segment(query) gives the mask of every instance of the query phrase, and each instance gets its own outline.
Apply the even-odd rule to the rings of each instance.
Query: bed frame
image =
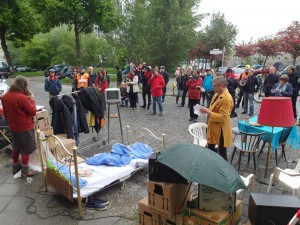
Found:
[[[65,147],[58,137],[54,135],[51,135],[45,138],[41,137],[41,131],[37,129],[36,134],[37,132],[38,148],[40,157],[40,161],[42,169],[43,181],[45,187],[45,191],[48,191],[48,186],[52,186],[56,191],[67,198],[70,202],[74,202],[73,192],[77,192],[77,198],[79,217],[83,219],[82,202],[82,198],[80,192],[79,180],[78,165],[78,157],[77,152],[78,150],[76,146],[72,147],[71,151],[65,148]],[[71,175],[72,171],[76,178],[76,187],[73,186],[72,181],[69,181],[62,177],[58,170],[53,171],[47,168],[46,163],[48,156],[48,150],[51,152],[56,161],[68,167],[69,172]],[[138,141],[140,141],[146,134],[157,141],[161,142],[161,147],[157,147],[164,149],[165,147],[165,134],[160,138],[153,134],[149,129],[145,128],[140,128],[136,130],[132,131],[126,125],[127,135],[127,144],[130,144],[131,140],[130,135],[135,134],[139,134]],[[134,174],[141,169],[143,169],[146,167],[140,167],[127,176],[123,177],[100,189],[97,191],[100,191],[104,189],[120,182],[123,182]],[[70,166],[74,166],[73,170]],[[159,150],[158,148],[156,151],[152,150],[155,152]],[[145,142],[150,145],[149,143]]]

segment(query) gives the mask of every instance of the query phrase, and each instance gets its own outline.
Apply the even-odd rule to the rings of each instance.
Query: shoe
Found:
[[[147,110],[149,110],[150,106],[149,104],[147,107]]]
[[[156,113],[157,112],[153,112],[149,115],[155,115]]]
[[[139,106],[144,109],[147,107],[143,105],[144,106]]]
[[[190,118],[189,121],[193,121],[193,118]]]
[[[18,163],[14,164],[13,165],[13,171],[12,169],[13,175],[14,175],[20,171],[21,169],[21,165]]]
[[[178,107],[184,107],[184,105],[178,105]]]
[[[106,206],[107,205],[109,204],[109,201],[105,199],[98,198],[88,197],[88,202],[96,201],[98,203]]]
[[[253,116],[253,113],[250,113],[249,116]]]
[[[235,108],[239,108],[238,104]]]
[[[243,112],[240,114],[247,114],[247,112]]]
[[[197,122],[197,119],[195,118],[194,117],[193,122]]]
[[[97,201],[91,200],[93,201],[88,201],[85,206],[87,207],[85,208],[100,210],[98,211],[103,211],[107,209],[107,206],[103,204],[102,204]]]
[[[230,118],[233,118],[238,116],[236,112],[233,112],[230,116]]]
[[[23,179],[24,179],[28,177],[31,177],[39,173],[37,172],[39,171],[28,170],[27,174],[26,172],[25,174],[22,170],[21,177]]]
[[[163,116],[164,115],[162,111],[161,113],[160,111],[159,116]]]

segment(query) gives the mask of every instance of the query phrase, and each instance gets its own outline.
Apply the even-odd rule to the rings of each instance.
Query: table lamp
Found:
[[[271,150],[271,146],[273,135],[273,131],[274,127],[290,127],[294,126],[295,123],[293,111],[291,98],[287,97],[265,97],[262,101],[258,119],[258,124],[272,127],[272,131],[270,137],[267,156],[265,172],[264,177],[265,178],[267,177],[267,173],[269,161]]]

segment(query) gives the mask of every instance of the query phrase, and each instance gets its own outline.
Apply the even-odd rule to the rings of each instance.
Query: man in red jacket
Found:
[[[29,91],[28,87],[28,83],[25,77],[19,75],[14,81],[10,87],[9,91],[3,96],[2,101],[4,113],[4,116],[7,120],[12,134],[13,146],[12,156],[13,160],[13,174],[17,173],[21,168],[21,177],[24,178],[35,175],[37,172],[29,170],[29,155],[35,151],[37,147],[36,144],[34,128],[33,118],[36,114],[36,107],[33,94]],[[19,164],[19,154],[21,155],[21,159],[22,165]]]
[[[156,113],[156,101],[158,104],[160,113],[158,114],[161,116],[163,116],[163,110],[162,101],[163,89],[165,86],[165,82],[163,76],[162,77],[159,73],[158,75],[158,69],[155,68],[153,72],[153,76],[149,79],[148,83],[150,84],[151,88],[151,93],[153,100],[153,111],[151,114],[151,115],[155,115]]]

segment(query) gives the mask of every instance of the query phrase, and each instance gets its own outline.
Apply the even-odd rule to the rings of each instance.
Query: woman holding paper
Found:
[[[233,107],[233,100],[226,86],[227,82],[226,78],[220,76],[213,79],[213,85],[215,94],[213,97],[209,108],[201,107],[200,112],[208,115],[207,146],[211,150],[215,151],[215,146],[218,145],[218,152],[227,162],[227,150],[226,148],[232,145],[232,136],[230,115]]]
[[[199,70],[195,69],[193,72],[193,76],[189,77],[189,79],[186,84],[186,85],[188,89],[189,102],[190,112],[190,117],[189,121],[193,121],[196,122],[198,117],[198,115],[194,113],[194,107],[196,104],[200,104],[200,89],[202,86],[202,78],[199,77],[200,73]]]

